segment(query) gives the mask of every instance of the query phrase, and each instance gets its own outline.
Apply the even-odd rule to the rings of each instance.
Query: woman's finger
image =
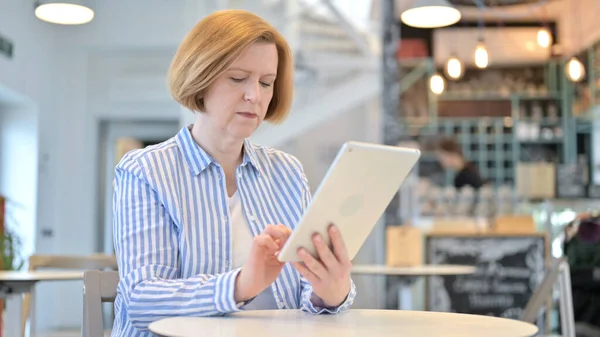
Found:
[[[292,266],[310,283],[314,285],[315,284],[319,281],[318,277],[306,267],[303,263],[299,262],[292,262]]]
[[[333,248],[333,252],[337,258],[338,261],[342,264],[348,264],[350,261],[344,241],[339,230],[336,226],[332,224],[329,228],[328,232],[331,238]]]
[[[257,236],[254,238],[254,243],[260,247],[264,248],[270,251],[277,251],[279,248],[279,246],[271,236],[266,234],[262,234]]]
[[[318,279],[322,280],[327,278],[328,273],[325,267],[307,251],[301,247],[298,251],[298,255],[302,261],[310,271],[316,275]]]
[[[277,239],[278,240],[283,244],[286,242],[289,237],[291,233],[291,229],[288,228],[282,225],[272,226],[274,225],[268,225],[265,230],[265,233],[269,234],[273,239]]]
[[[315,246],[320,260],[328,271],[332,272],[336,271],[339,267],[339,262],[330,248],[325,241],[325,239],[319,234],[315,234],[313,237],[313,243]]]

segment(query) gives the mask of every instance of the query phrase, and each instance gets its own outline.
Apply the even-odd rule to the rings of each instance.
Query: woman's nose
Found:
[[[247,87],[246,89],[245,96],[245,100],[254,104],[255,104],[259,103],[261,98],[260,91],[260,83],[256,82],[250,82]]]

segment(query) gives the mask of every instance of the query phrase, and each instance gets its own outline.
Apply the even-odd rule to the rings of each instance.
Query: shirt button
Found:
[[[254,220],[255,222],[256,218],[254,215],[250,215],[249,218],[249,220],[253,222]]]
[[[223,221],[226,222],[228,221],[228,218],[227,217],[223,217]]]
[[[217,174],[218,181],[219,180],[221,180],[221,174]]]

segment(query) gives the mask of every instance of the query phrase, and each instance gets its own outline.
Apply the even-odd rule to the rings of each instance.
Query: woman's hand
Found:
[[[313,235],[313,241],[318,255],[318,259],[314,257],[304,249],[298,249],[298,255],[303,262],[294,262],[293,265],[296,270],[311,283],[314,294],[318,296],[323,303],[312,303],[324,307],[336,307],[342,304],[346,300],[351,288],[351,282],[350,275],[352,266],[345,245],[338,229],[334,225],[330,225],[328,232],[333,246],[333,251],[329,248],[324,239],[321,235],[317,234]]]
[[[285,263],[279,262],[276,255],[281,249],[291,234],[291,229],[281,225],[268,225],[263,233],[255,237],[251,248],[250,255],[241,270],[236,279],[234,295],[235,302],[241,302],[249,300],[253,298],[273,283],[279,275]]]

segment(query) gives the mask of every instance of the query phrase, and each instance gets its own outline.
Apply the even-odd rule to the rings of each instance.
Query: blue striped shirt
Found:
[[[162,143],[127,153],[115,168],[114,217],[114,240],[120,275],[112,336],[154,336],[147,328],[152,321],[174,316],[204,316],[221,315],[241,310],[234,301],[234,286],[236,277],[240,270],[231,268],[232,251],[230,222],[224,171],[216,161],[197,145],[186,126],[174,137]],[[280,151],[252,144],[245,140],[243,161],[236,171],[237,185],[244,212],[254,236],[260,234],[268,224],[283,224],[294,229],[311,199],[310,191],[301,164],[295,157]],[[352,304],[356,293],[354,282],[345,303],[336,308],[317,308],[311,301],[313,292],[309,283],[288,262],[271,288],[279,309],[300,309],[314,314],[339,312]]]

